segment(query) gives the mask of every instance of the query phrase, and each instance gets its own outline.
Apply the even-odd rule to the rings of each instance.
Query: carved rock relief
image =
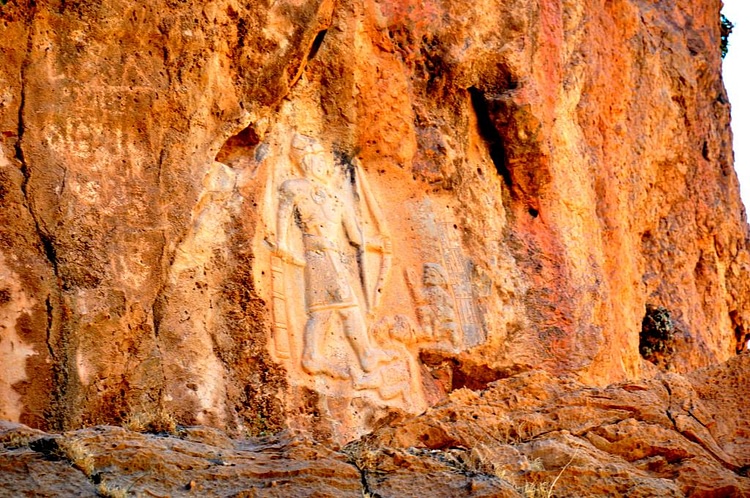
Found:
[[[387,353],[378,348],[368,329],[389,274],[391,243],[380,213],[360,168],[353,164],[346,172],[336,168],[326,152],[316,140],[297,134],[291,144],[290,163],[293,169],[285,175],[289,177],[270,187],[276,195],[275,235],[266,236],[265,242],[271,253],[276,355],[281,358],[290,357],[294,341],[299,342],[298,361],[302,370],[312,376],[321,375],[341,380],[351,379],[360,373],[369,374],[391,359]],[[344,338],[348,350],[331,351],[326,337],[333,333]]]
[[[318,139],[295,132],[291,136],[278,133],[270,139],[268,160],[263,163],[265,186],[262,227],[256,235],[256,285],[270,306],[273,322],[269,344],[273,357],[287,368],[291,385],[303,385],[325,396],[351,400],[351,406],[393,407],[412,412],[423,411],[427,406],[424,383],[429,382],[418,358],[420,349],[438,349],[457,354],[484,341],[484,335],[472,293],[469,260],[463,255],[460,238],[452,220],[437,221],[429,203],[419,200],[393,205],[393,195],[383,196],[358,159],[336,156]]]
[[[239,208],[239,202],[235,192],[237,174],[225,164],[215,161],[208,170],[203,180],[203,189],[193,210],[190,227],[183,241],[178,246],[168,274],[168,283],[171,299],[171,306],[162,312],[160,337],[164,347],[182,351],[182,357],[164,357],[162,361],[165,379],[164,400],[167,406],[184,418],[194,417],[196,423],[222,425],[227,423],[224,400],[226,396],[225,370],[215,352],[215,339],[210,335],[215,321],[216,297],[205,291],[216,277],[212,275],[212,261],[218,251],[223,251],[227,243],[226,229],[231,214]],[[179,285],[181,281],[194,283],[192,285]]]

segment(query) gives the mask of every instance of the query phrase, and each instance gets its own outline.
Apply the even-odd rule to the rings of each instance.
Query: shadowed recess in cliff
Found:
[[[472,105],[476,115],[480,134],[487,144],[489,149],[489,153],[497,172],[503,179],[507,187],[512,190],[513,185],[512,178],[507,163],[507,158],[503,140],[494,125],[490,116],[487,102],[484,93],[475,87],[468,88],[471,99]]]
[[[675,351],[674,340],[674,326],[669,311],[664,307],[648,304],[646,307],[646,312],[642,322],[642,329],[640,335],[639,351],[645,359],[655,364],[664,366],[668,365]]]
[[[320,48],[327,33],[327,28],[318,33],[313,41],[312,45],[308,54],[307,59],[309,61],[313,59],[317,54]]]
[[[735,349],[737,354],[741,354],[745,351],[750,350],[750,333],[746,328],[740,314],[737,310],[732,310],[729,315],[734,329],[736,341],[736,345]]]
[[[252,124],[227,140],[219,151],[216,156],[216,160],[223,163],[231,166],[236,161],[246,159],[254,156],[251,152],[253,148],[259,144],[260,139]]]
[[[436,350],[425,350],[420,352],[420,360],[430,373],[433,378],[448,392],[465,388],[476,391],[487,389],[490,383],[513,376],[531,369],[530,365],[516,364],[505,367],[493,367],[476,361],[469,357],[461,357],[457,358],[452,354]]]

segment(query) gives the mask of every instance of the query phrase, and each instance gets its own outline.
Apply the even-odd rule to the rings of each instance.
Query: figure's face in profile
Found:
[[[423,279],[423,284],[427,286],[439,286],[444,285],[443,279],[440,273],[437,269],[428,266],[424,268]]]

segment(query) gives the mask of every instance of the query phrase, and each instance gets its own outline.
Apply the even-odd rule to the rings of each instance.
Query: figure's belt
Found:
[[[313,312],[331,310],[351,308],[358,307],[358,304],[352,299],[348,299],[348,300],[341,302],[321,304],[312,305],[308,307],[308,312]]]
[[[318,235],[303,233],[303,239],[304,247],[306,251],[337,251],[337,248],[334,243],[330,240],[322,236]]]

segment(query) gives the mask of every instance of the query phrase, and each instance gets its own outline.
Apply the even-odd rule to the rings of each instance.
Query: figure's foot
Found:
[[[371,389],[376,390],[380,388],[383,382],[382,377],[379,370],[361,375],[352,370],[353,387],[357,390],[369,390]]]
[[[419,329],[421,333],[420,339],[427,341],[435,341],[440,339],[433,328],[429,326],[421,325]]]
[[[451,342],[453,346],[456,350],[460,350],[462,348],[463,342],[462,338],[459,333],[456,332],[458,331],[453,331],[455,332],[451,334]]]
[[[377,350],[371,349],[362,353],[359,359],[363,371],[367,373],[371,372],[376,369],[381,364],[389,363],[397,357],[397,352],[386,350]]]
[[[348,370],[340,368],[336,365],[326,364],[312,357],[303,357],[301,363],[304,371],[311,375],[324,375],[335,379],[344,380],[351,378]]]
[[[453,347],[453,348],[457,350],[461,348],[461,341],[458,339],[451,339],[451,344]]]
[[[404,399],[406,394],[409,390],[410,386],[408,382],[402,382],[397,384],[389,385],[384,385],[379,388],[378,392],[383,400],[392,400],[400,396]]]

